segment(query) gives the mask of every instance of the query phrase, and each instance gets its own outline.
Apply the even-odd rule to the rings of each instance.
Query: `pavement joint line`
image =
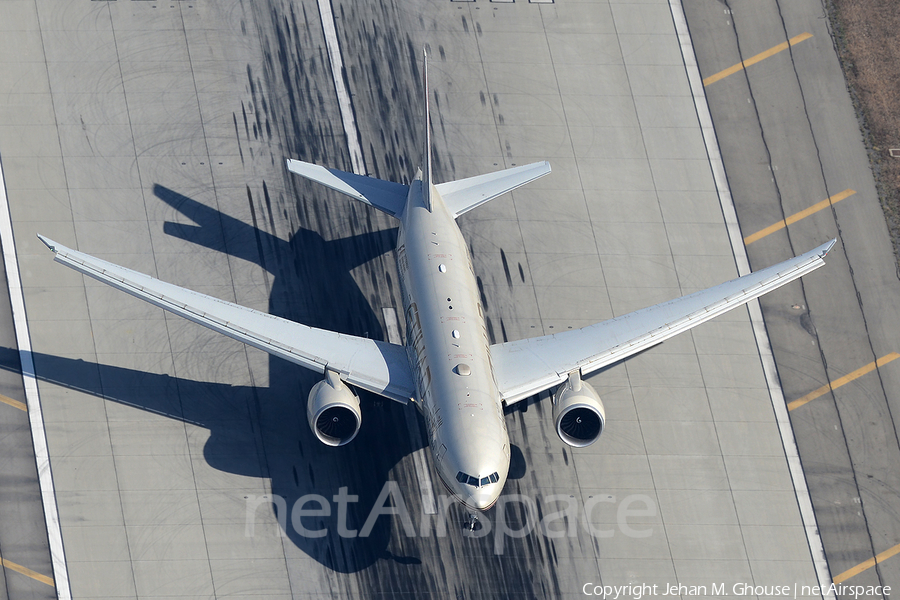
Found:
[[[27,412],[27,405],[20,401],[7,397],[3,395],[0,395],[0,402],[21,410]]]
[[[900,552],[900,544],[898,544],[855,566],[834,577],[833,582],[837,584],[841,583],[865,571],[879,563],[881,563],[892,557]]]
[[[53,571],[58,600],[71,600],[71,594],[57,502],[52,474],[47,440],[32,351],[31,340],[26,314],[23,288],[18,263],[10,209],[2,163],[0,159],[0,248],[6,273],[13,324],[18,351],[36,464]]]
[[[50,586],[55,587],[53,578],[42,574],[4,558],[0,557],[0,565],[7,569],[14,571]]]
[[[836,594],[828,588],[832,580],[801,462],[797,445],[778,376],[771,344],[766,329],[758,299],[746,304],[785,455],[817,580],[823,592],[822,600],[836,600]],[[739,276],[751,271],[746,247],[743,243],[733,197],[730,190],[705,91],[681,0],[669,0],[670,7],[699,123],[731,246]]]
[[[787,405],[789,411],[792,411],[808,403],[813,400],[826,394],[856,379],[873,371],[877,368],[882,366],[900,357],[900,353],[892,352],[864,366],[817,389],[798,399],[791,402]]]
[[[336,31],[334,16],[330,0],[317,0],[320,15],[322,22],[324,35],[329,57],[343,125],[347,139],[353,173],[360,175],[366,175],[366,169],[353,112],[349,93],[345,84],[343,63]]]
[[[748,245],[782,229],[798,221],[837,203],[856,193],[855,190],[847,189],[788,217],[744,238],[745,245]]]
[[[785,50],[792,46],[812,37],[812,34],[805,32],[794,37],[782,43],[752,57],[708,77],[703,80],[703,85],[707,86],[718,81]]]

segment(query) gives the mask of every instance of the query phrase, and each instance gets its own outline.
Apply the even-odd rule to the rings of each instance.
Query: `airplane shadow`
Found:
[[[397,461],[426,444],[420,433],[408,431],[405,412],[418,410],[359,391],[363,420],[359,436],[348,445],[334,449],[319,443],[306,422],[306,398],[309,390],[322,376],[275,357],[270,357],[269,387],[241,386],[196,381],[34,352],[34,364],[39,379],[209,429],[210,435],[204,447],[204,459],[217,470],[251,477],[270,478],[273,495],[284,500],[261,504],[256,510],[272,510],[285,526],[284,533],[298,549],[336,572],[355,573],[384,558],[391,535],[391,516],[381,516],[367,537],[340,536],[338,527],[361,530]],[[381,338],[383,331],[368,301],[350,275],[350,269],[394,248],[397,230],[375,231],[326,242],[317,232],[301,229],[287,242],[157,184],[153,192],[197,225],[164,223],[165,233],[265,267],[271,277],[270,313],[310,325],[346,333]],[[331,503],[330,515],[302,516],[293,522],[291,512],[298,500],[309,495],[319,495]],[[19,359],[15,349],[0,348],[0,368],[18,369]],[[344,488],[359,500],[348,504],[345,518],[331,500]],[[399,485],[411,511],[419,500]],[[301,534],[299,530],[328,531],[324,538]],[[307,509],[319,509],[319,503],[302,504]],[[391,557],[397,560],[417,561],[409,557]]]

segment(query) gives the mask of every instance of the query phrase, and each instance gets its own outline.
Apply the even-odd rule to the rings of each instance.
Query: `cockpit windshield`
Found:
[[[456,478],[459,483],[470,485],[476,488],[499,482],[499,474],[495,472],[487,476],[479,478],[459,471]]]

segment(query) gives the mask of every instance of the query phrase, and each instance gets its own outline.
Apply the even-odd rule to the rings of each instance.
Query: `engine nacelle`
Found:
[[[328,446],[342,446],[353,440],[359,431],[361,424],[361,415],[359,399],[349,387],[345,385],[338,374],[332,371],[325,370],[326,379],[314,385],[309,394],[307,415],[310,427],[319,440]]]
[[[605,410],[598,394],[591,385],[581,380],[579,372],[575,371],[569,375],[569,380],[558,388],[553,397],[553,416],[557,433],[562,441],[573,447],[585,447],[594,443],[599,437],[605,425]]]

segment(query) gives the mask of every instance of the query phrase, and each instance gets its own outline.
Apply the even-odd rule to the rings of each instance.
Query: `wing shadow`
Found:
[[[380,516],[368,537],[346,537],[339,535],[338,511],[333,504],[330,516],[302,517],[303,528],[328,531],[321,539],[303,535],[292,524],[291,511],[298,499],[313,494],[331,501],[343,487],[359,501],[348,504],[345,525],[360,531],[397,461],[426,444],[419,432],[409,430],[405,412],[417,410],[359,391],[364,423],[355,441],[341,448],[326,447],[314,437],[306,421],[306,395],[321,376],[279,358],[269,357],[269,388],[210,383],[33,352],[38,379],[208,429],[210,433],[202,451],[206,462],[215,469],[248,477],[270,477],[273,494],[285,501],[261,504],[257,510],[270,510],[285,523],[284,533],[296,547],[329,568],[342,573],[360,572],[385,556],[392,530],[392,517]],[[314,231],[301,229],[287,242],[157,184],[154,193],[197,225],[166,222],[163,229],[169,235],[257,264],[268,272],[271,291],[268,312],[299,322],[354,335],[382,338],[382,328],[371,306],[351,275],[350,270],[394,248],[397,230],[373,231],[329,241]],[[18,350],[0,347],[0,368],[19,371]],[[414,512],[418,499],[404,492],[404,498]],[[279,505],[286,507],[287,515],[279,514]]]

